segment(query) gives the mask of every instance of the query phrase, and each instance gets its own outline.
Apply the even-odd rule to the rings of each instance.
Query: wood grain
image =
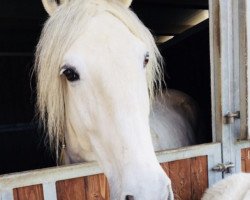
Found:
[[[250,148],[248,148],[246,149],[245,158],[245,172],[250,173]]]
[[[108,182],[107,179],[104,174],[100,174],[99,176],[100,188],[100,192],[103,199],[108,200],[109,200],[110,195],[109,190]]]
[[[167,163],[162,163],[161,165],[164,170],[169,177],[171,179],[175,197],[176,200],[200,200],[205,190],[208,186],[208,175],[207,160],[207,156],[199,156],[201,157],[196,157],[194,158],[174,161]]]
[[[192,200],[200,200],[204,192],[208,186],[208,175],[207,160],[207,156],[199,156],[201,157],[196,157],[191,159],[191,186],[192,196]]]
[[[60,181],[56,182],[57,198],[57,200],[87,200],[86,195],[84,178],[74,178],[76,179],[72,179]]]
[[[43,192],[42,185],[36,185],[32,186],[24,187],[20,188],[16,188],[13,190],[14,196],[14,200],[42,200],[44,199],[43,194]]]
[[[241,149],[241,170],[242,172],[246,172],[246,149]]]
[[[94,175],[92,176],[84,177],[86,185],[85,185],[86,190],[86,194],[87,200],[106,200],[102,197],[101,193],[101,189],[100,184],[99,175]]]
[[[169,165],[166,161],[166,163],[161,163],[161,166],[168,176],[169,176]]]
[[[175,200],[188,200],[192,199],[191,194],[191,159],[184,159],[186,160],[181,160],[170,162],[169,163],[169,178],[171,179],[172,183]]]
[[[241,168],[242,172],[250,173],[250,148],[245,148],[247,149],[242,149],[241,152]]]

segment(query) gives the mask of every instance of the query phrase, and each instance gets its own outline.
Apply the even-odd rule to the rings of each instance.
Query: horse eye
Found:
[[[148,63],[149,61],[149,53],[147,52],[144,59],[144,66],[145,68]]]
[[[63,68],[60,73],[60,75],[64,74],[68,81],[72,82],[75,81],[79,80],[80,76],[79,78],[79,75],[74,68],[70,68],[71,67],[67,68]]]

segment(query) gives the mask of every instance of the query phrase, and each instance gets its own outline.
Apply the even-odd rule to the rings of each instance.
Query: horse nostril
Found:
[[[131,195],[126,195],[125,200],[134,200],[134,197]]]

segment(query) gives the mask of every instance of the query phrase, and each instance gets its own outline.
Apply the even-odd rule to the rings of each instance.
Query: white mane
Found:
[[[58,147],[64,136],[66,120],[65,103],[65,97],[67,94],[65,84],[59,75],[59,69],[63,64],[63,57],[65,53],[76,39],[84,32],[84,27],[93,16],[101,12],[109,12],[124,23],[134,35],[142,41],[148,48],[150,55],[150,61],[147,67],[147,79],[150,97],[151,102],[153,100],[155,83],[161,83],[161,70],[162,58],[155,44],[154,39],[149,31],[141,22],[133,12],[126,8],[119,2],[110,0],[111,1],[99,0],[73,0],[62,5],[55,11],[45,24],[39,43],[37,47],[35,68],[37,75],[37,107],[40,118],[47,130],[51,147],[55,148],[55,149],[58,154]]]

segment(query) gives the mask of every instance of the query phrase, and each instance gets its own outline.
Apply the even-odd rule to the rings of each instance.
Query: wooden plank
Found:
[[[167,162],[163,163],[161,163],[161,166],[168,176],[169,176],[169,163]]]
[[[87,200],[104,200],[104,199],[101,194],[101,190],[99,177],[98,175],[94,175],[92,176],[84,177],[85,182],[86,184],[85,183],[86,192],[86,196]]]
[[[86,196],[85,187],[85,183],[84,178],[74,178],[76,179],[72,179],[60,181],[56,182],[57,198],[59,200],[73,200],[71,199],[78,200],[87,200]]]
[[[106,177],[105,176],[106,180],[105,178],[106,182],[106,188],[105,186],[106,191],[105,196],[105,200],[109,200],[110,198],[110,193],[108,181]]]
[[[18,193],[16,189],[13,189],[13,192],[14,200],[19,200]]]
[[[199,156],[201,157],[196,157],[189,159],[182,160],[176,161],[169,163],[162,163],[161,165],[164,170],[169,177],[171,178],[175,195],[175,199],[185,199],[200,200],[202,196],[202,195],[208,186],[208,169],[207,156]],[[187,180],[186,185],[181,182],[186,176]],[[189,196],[190,196],[190,194],[187,190],[191,190],[191,197],[186,196],[185,195],[186,191],[187,192]],[[180,173],[180,178],[173,178],[173,176],[178,176]],[[185,166],[188,166],[186,170],[182,171],[184,166],[185,169]],[[188,174],[189,169],[192,170]],[[181,167],[179,165],[183,165],[183,167]],[[189,180],[191,181],[189,185]],[[185,192],[180,192],[180,191],[184,191]],[[175,173],[175,175],[172,174]],[[183,178],[181,178],[182,175]],[[190,163],[190,168],[189,166]]]
[[[100,188],[100,192],[103,199],[108,200],[110,199],[110,196],[108,183],[107,179],[104,174],[99,174],[101,175],[97,175],[99,176]]]
[[[250,148],[243,148],[245,149],[241,149],[241,171],[243,172],[250,173]]]
[[[246,172],[246,149],[241,149],[241,170],[242,172]]]
[[[29,186],[20,188],[16,188],[13,190],[14,194],[14,200],[44,200],[43,193],[43,189],[41,184],[39,185]]]
[[[192,200],[200,200],[204,192],[208,186],[208,175],[207,160],[207,156],[199,156],[201,157],[196,157],[191,159],[191,182]]]
[[[191,159],[183,159],[185,160],[181,160],[170,162],[169,163],[169,178],[171,179],[172,183],[175,200],[188,200],[192,199],[191,196]]]
[[[245,172],[250,173],[250,148],[248,148],[246,149],[245,158]]]

